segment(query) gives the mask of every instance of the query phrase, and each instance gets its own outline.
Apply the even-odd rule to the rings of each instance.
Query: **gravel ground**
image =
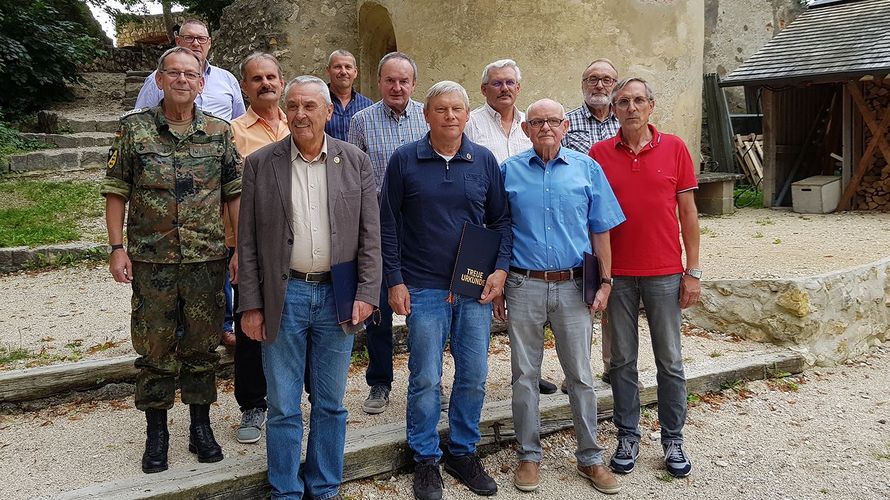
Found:
[[[116,356],[131,352],[129,333],[130,287],[113,282],[104,265],[92,265],[35,273],[25,271],[0,277],[0,351],[18,349],[29,351],[26,358],[12,363],[0,364],[0,370],[76,360]],[[790,212],[764,209],[744,209],[728,216],[702,218],[702,265],[707,279],[787,277],[812,275],[873,262],[887,256],[890,248],[890,213],[855,213],[819,215],[801,215]]]

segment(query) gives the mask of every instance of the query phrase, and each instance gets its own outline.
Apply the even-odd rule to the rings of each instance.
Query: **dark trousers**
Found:
[[[236,342],[234,352],[234,392],[236,400],[242,412],[255,408],[267,409],[266,396],[266,381],[262,364],[262,343],[252,340],[244,334],[241,325],[241,313],[237,312],[234,315],[234,329],[236,337]],[[233,285],[234,304],[233,309],[237,311],[239,304],[239,296],[238,285]],[[230,248],[230,258],[232,250]]]
[[[393,377],[393,339],[392,324],[393,312],[388,303],[388,289],[384,283],[381,288],[381,294],[379,311],[380,315],[379,324],[375,325],[374,320],[376,314],[372,315],[366,322],[366,344],[369,356],[369,363],[366,373],[366,381],[369,386],[382,385],[391,388]]]

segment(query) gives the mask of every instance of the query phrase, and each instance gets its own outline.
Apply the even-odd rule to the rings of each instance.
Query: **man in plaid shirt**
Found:
[[[582,105],[566,114],[566,118],[569,122],[569,128],[561,145],[586,154],[592,145],[602,140],[614,137],[619,127],[619,123],[611,108],[611,93],[619,74],[610,60],[606,59],[596,59],[585,70],[582,75],[581,88],[584,101]]]

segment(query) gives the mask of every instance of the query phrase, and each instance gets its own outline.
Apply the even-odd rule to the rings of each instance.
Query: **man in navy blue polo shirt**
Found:
[[[484,470],[475,449],[480,437],[479,424],[485,393],[492,307],[491,302],[502,293],[511,254],[510,222],[502,179],[497,162],[489,150],[470,141],[463,133],[469,117],[469,101],[465,89],[455,82],[443,81],[430,87],[424,107],[424,116],[431,129],[423,138],[398,148],[389,160],[384,180],[381,204],[381,231],[385,280],[389,288],[389,302],[396,314],[407,315],[409,358],[409,381],[407,399],[407,440],[415,459],[414,495],[420,500],[442,499],[442,484],[438,463],[442,456],[437,429],[440,413],[440,393],[443,351],[447,340],[455,363],[455,375],[448,414],[450,434],[444,469],[479,495],[494,495],[498,485]],[[495,271],[487,277],[481,297],[455,296],[449,301],[451,278],[464,222],[485,226],[502,234]]]

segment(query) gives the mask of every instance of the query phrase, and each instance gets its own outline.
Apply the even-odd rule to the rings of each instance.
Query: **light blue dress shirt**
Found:
[[[623,222],[625,217],[599,164],[583,154],[562,146],[557,157],[546,163],[531,149],[507,159],[500,167],[503,176],[512,218],[513,247],[511,265],[519,268],[542,271],[571,269],[582,266],[584,252],[591,252],[591,246],[588,229],[595,233],[605,232]]]
[[[198,108],[228,121],[243,115],[246,111],[243,100],[240,86],[236,78],[229,72],[221,68],[209,64],[204,75],[205,82],[203,92],[197,96],[195,101]],[[156,107],[164,97],[163,91],[159,89],[155,81],[156,72],[152,72],[145,80],[137,98],[135,109]]]

